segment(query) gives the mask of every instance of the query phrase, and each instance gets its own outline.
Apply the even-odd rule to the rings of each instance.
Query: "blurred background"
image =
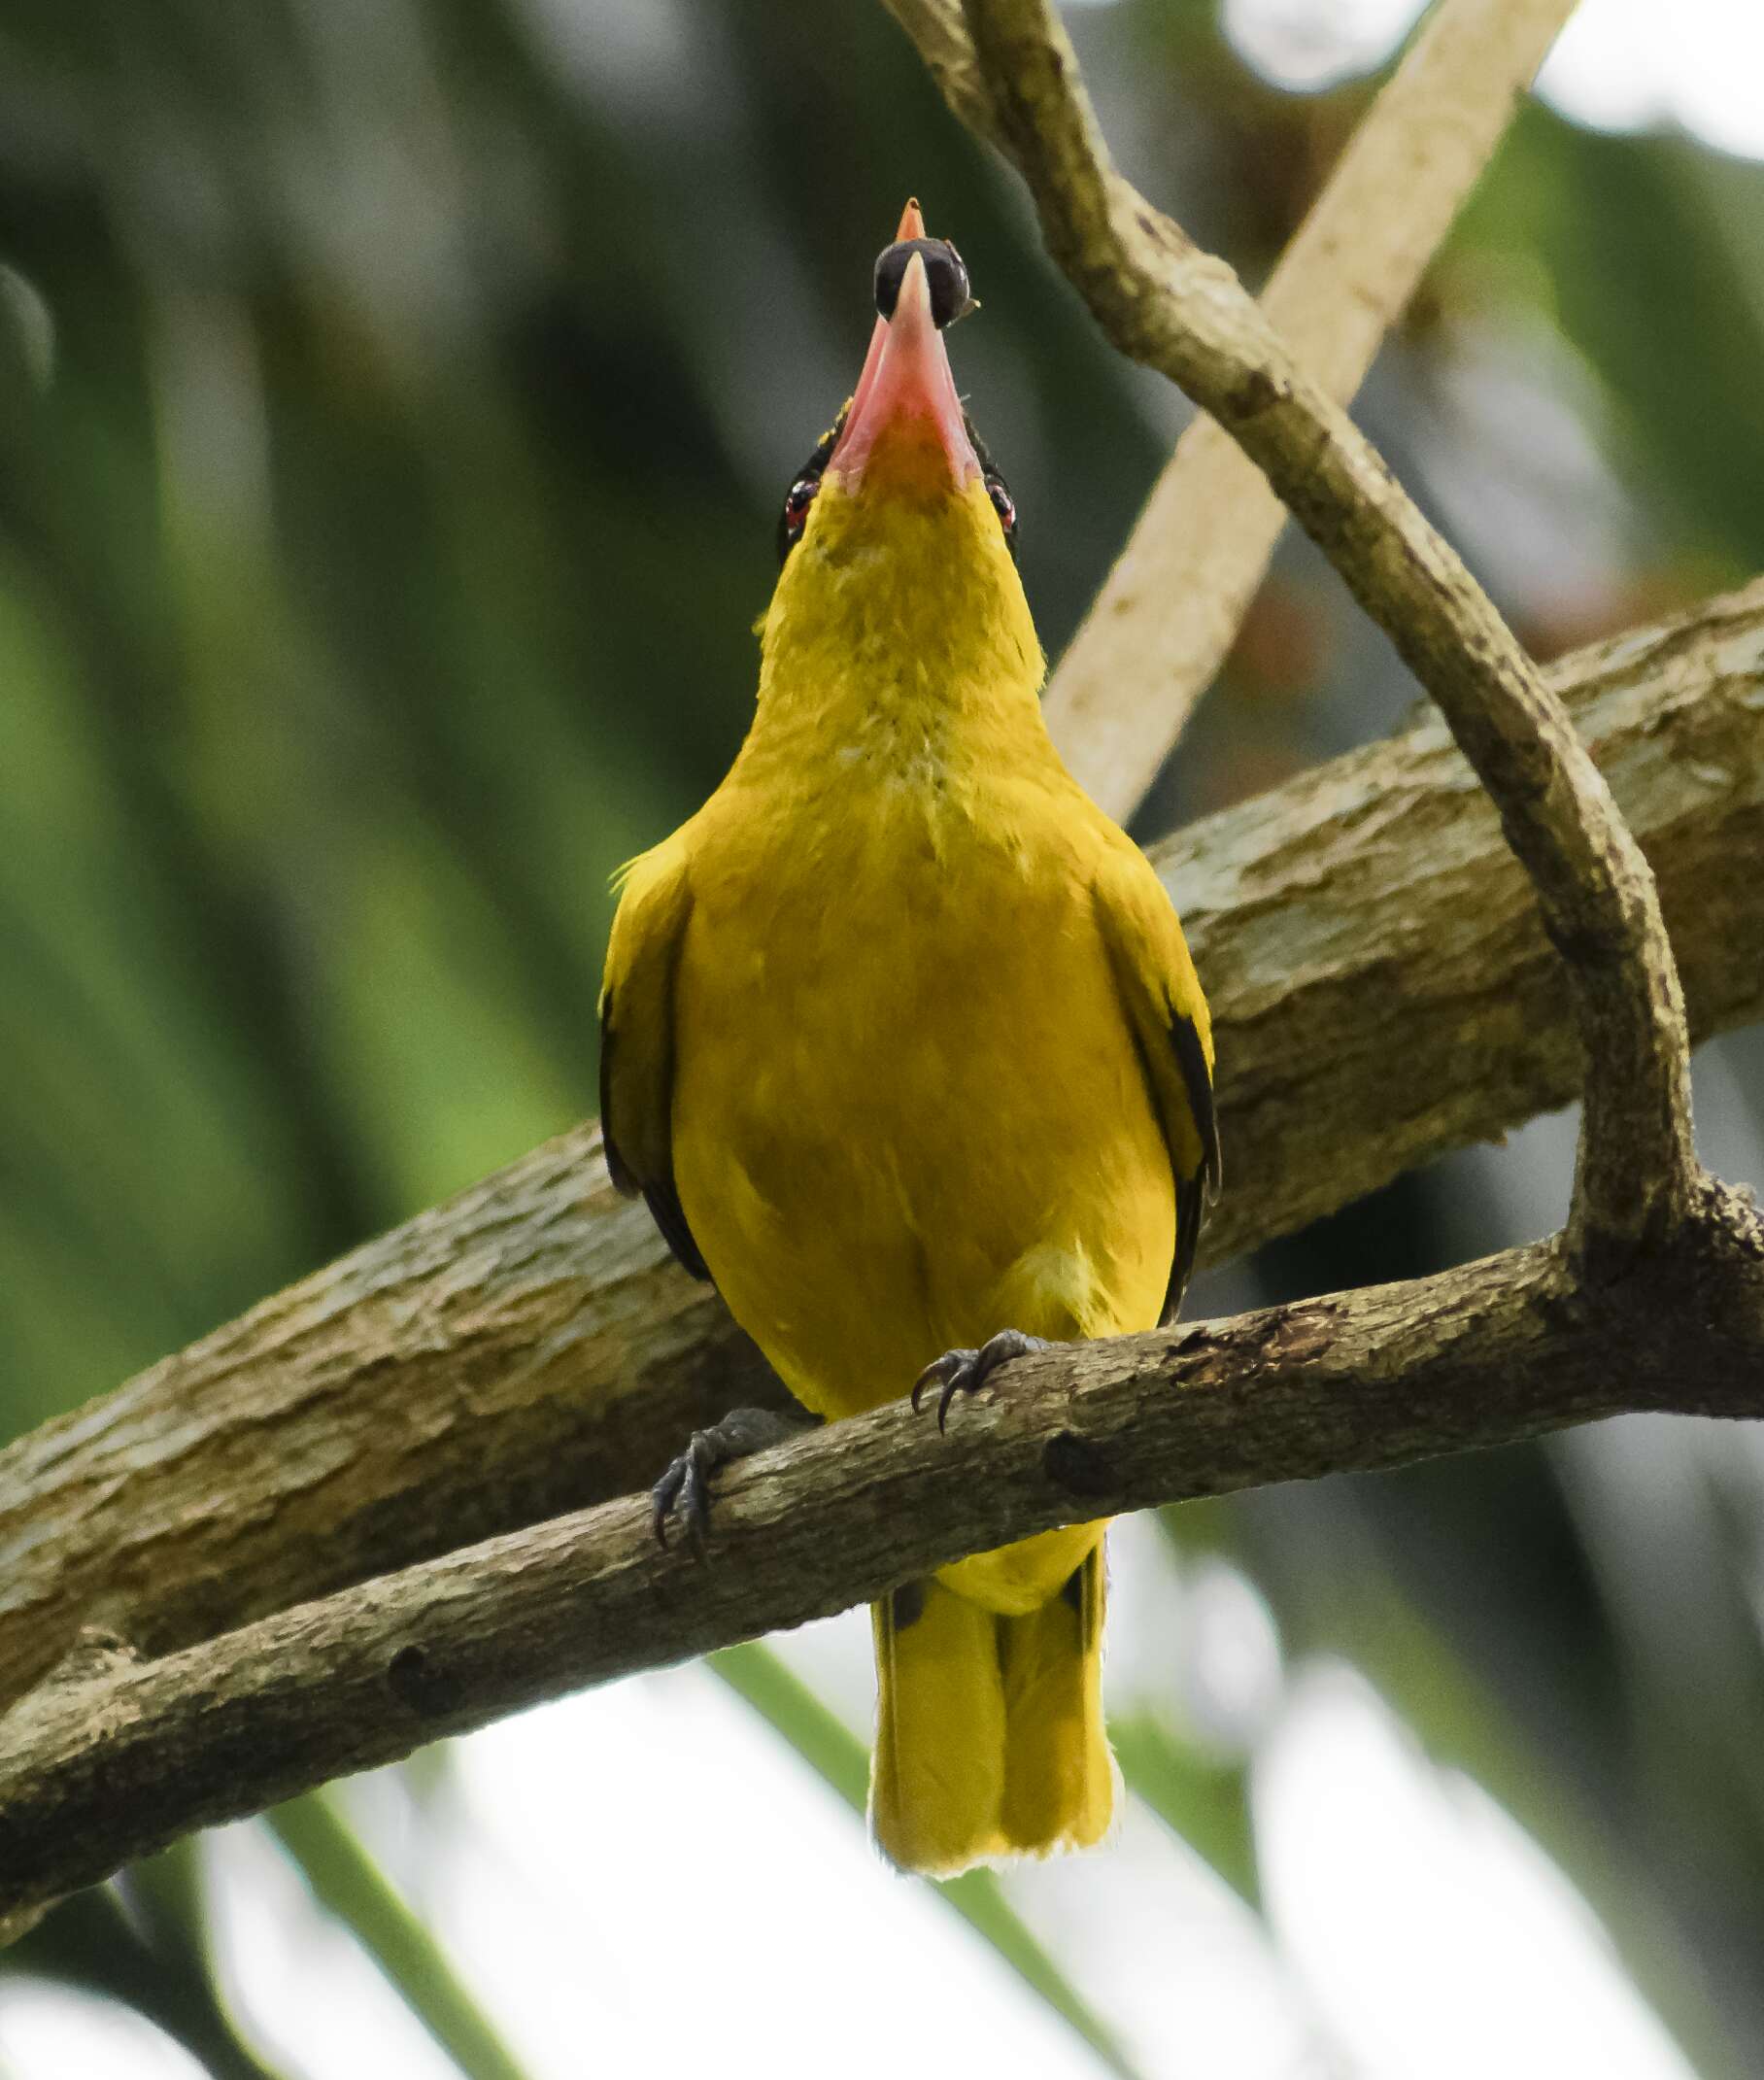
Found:
[[[594,1010],[614,866],[684,818],[721,775],[747,723],[781,495],[856,374],[869,325],[868,268],[910,190],[969,259],[986,309],[956,340],[958,374],[1019,502],[1025,576],[1051,652],[1069,636],[1183,422],[1172,392],[1112,358],[1041,256],[1019,191],[952,122],[879,7],[618,0],[10,0],[0,49],[0,1436],[68,1408],[594,1109]],[[861,1824],[871,1685],[864,1616],[569,1701],[182,1849],[60,1909],[0,1961],[0,2074],[11,2080],[208,2074],[310,2080],[716,2070],[1264,2076],[1745,2076],[1764,2069],[1764,1444],[1750,1432],[1635,1420],[1530,1449],[1190,1508],[1118,1527],[1108,1687],[1129,1808],[1110,1854],[936,1889],[885,1873]],[[1753,0],[1587,0],[1362,397],[1361,416],[1543,656],[1764,569],[1764,17]],[[1115,0],[1070,17],[1125,170],[1254,281],[1271,265],[1414,19],[1415,0]],[[1314,555],[1288,541],[1226,672],[1140,822],[1144,838],[1395,726],[1417,692]],[[1566,1207],[1575,1122],[1559,1117],[1417,1176],[1201,1284],[1200,1312],[1425,1271],[1553,1227]],[[1731,1179],[1763,1175],[1764,1047],[1742,1035],[1699,1058],[1703,1154]]]

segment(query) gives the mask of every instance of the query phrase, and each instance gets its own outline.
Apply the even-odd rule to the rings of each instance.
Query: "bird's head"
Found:
[[[906,662],[947,683],[977,672],[1038,685],[1043,663],[1015,563],[1016,512],[1011,495],[967,416],[952,374],[943,329],[972,306],[966,268],[952,247],[928,238],[916,201],[875,267],[877,321],[857,386],[839,417],[791,484],[779,522],[780,579],[763,630],[766,666],[826,669],[829,649],[873,672]]]

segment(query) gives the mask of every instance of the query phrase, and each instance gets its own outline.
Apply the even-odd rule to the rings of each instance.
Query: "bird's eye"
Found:
[[[987,477],[987,487],[992,503],[1000,520],[1007,541],[1014,545],[1016,527],[1016,510],[1013,498],[1001,479],[995,475]]]
[[[802,535],[809,510],[819,487],[819,474],[804,474],[793,483],[784,502],[779,525],[779,551],[781,560]]]

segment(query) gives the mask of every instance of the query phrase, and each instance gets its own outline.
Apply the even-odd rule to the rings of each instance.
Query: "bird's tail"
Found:
[[[944,1877],[990,1858],[1091,1846],[1105,1833],[1111,1817],[1114,1773],[1102,1713],[1102,1554],[1098,1545],[1052,1598],[1023,1617],[1002,1617],[933,1580],[909,1585],[872,1607],[880,1704],[871,1783],[871,1819],[878,1845],[899,1867]]]

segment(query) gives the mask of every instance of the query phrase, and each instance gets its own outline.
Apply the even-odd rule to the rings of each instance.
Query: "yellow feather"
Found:
[[[1043,658],[987,490],[904,481],[852,494],[830,476],[783,572],[763,627],[758,713],[732,771],[695,818],[628,870],[607,975],[616,1045],[608,1134],[670,1173],[687,1226],[731,1311],[806,1407],[837,1418],[899,1396],[931,1358],[1010,1327],[1060,1340],[1149,1327],[1160,1318],[1175,1247],[1176,1178],[1198,1172],[1204,1143],[1174,1061],[1158,1055],[1173,1017],[1194,1022],[1211,1062],[1204,1004],[1169,900],[1136,847],[1081,794],[1053,750],[1037,703]],[[873,1809],[881,1845],[906,1866],[949,1871],[978,1858],[1091,1843],[1106,1828],[1112,1780],[1100,1705],[1102,1526],[1093,1523],[967,1559],[916,1588],[912,1623],[878,1606],[879,1728]],[[623,1067],[637,1052],[666,1066],[664,1078]]]

